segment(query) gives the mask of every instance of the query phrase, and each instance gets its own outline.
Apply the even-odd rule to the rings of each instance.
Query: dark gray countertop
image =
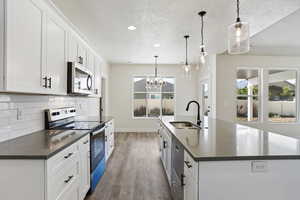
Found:
[[[294,159],[300,159],[300,141],[298,136],[289,136],[288,133],[284,135],[265,131],[261,129],[252,128],[247,126],[216,119],[206,118],[206,119],[202,126],[207,127],[200,130],[190,129],[176,129],[168,122],[175,121],[190,121],[195,122],[196,117],[189,117],[177,116],[175,117],[162,117],[160,120],[169,131],[179,140],[190,155],[197,161],[213,161],[236,160],[259,160]]]
[[[48,159],[57,153],[69,146],[73,144],[80,139],[90,133],[88,131],[66,130],[43,130],[31,134],[14,139],[0,143],[0,159]]]
[[[82,131],[76,130],[43,130],[37,132],[14,139],[0,143],[0,159],[48,159],[54,155],[67,147],[71,145],[89,133],[90,132],[86,130]],[[82,117],[76,117],[76,121],[100,121],[99,116],[84,116]],[[110,121],[114,118],[110,116],[104,116],[102,120],[105,123]]]

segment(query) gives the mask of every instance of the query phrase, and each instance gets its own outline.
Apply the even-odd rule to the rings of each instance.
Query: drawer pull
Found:
[[[82,143],[84,144],[88,144],[89,140],[88,140],[84,142]]]
[[[63,181],[66,183],[69,183],[73,178],[75,176],[71,175],[73,176],[69,176],[67,180]]]
[[[187,167],[189,168],[193,167],[192,166],[189,161],[184,161]]]
[[[73,153],[69,153],[69,154],[63,157],[66,159],[67,159],[73,155]]]

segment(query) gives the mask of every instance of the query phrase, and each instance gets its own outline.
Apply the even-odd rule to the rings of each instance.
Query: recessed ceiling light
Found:
[[[132,30],[136,30],[136,27],[134,26],[129,26],[128,29],[129,30],[134,31]]]
[[[160,47],[160,45],[161,44],[157,43],[152,46],[156,47]]]

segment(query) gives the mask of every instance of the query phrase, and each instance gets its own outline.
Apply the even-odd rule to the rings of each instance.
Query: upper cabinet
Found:
[[[43,93],[44,91],[42,78],[41,76],[43,69],[42,49],[43,43],[43,21],[45,17],[43,10],[39,6],[39,5],[30,0],[8,0],[6,3],[6,54],[6,74],[4,86],[6,86],[6,90],[10,91],[25,92],[39,92]]]
[[[99,80],[101,80],[100,68],[96,68],[96,55],[86,44],[54,10],[47,4],[45,0],[0,0],[0,44],[2,48],[0,48],[0,62],[4,63],[0,68],[0,73],[4,75],[0,77],[0,91],[9,92],[31,93],[44,94],[67,95],[67,62],[76,62],[80,63],[94,73],[94,86],[95,96],[98,96],[97,88],[99,92]]]
[[[102,77],[102,70],[101,61],[100,59],[96,57],[95,60],[94,77],[94,95],[98,97],[101,97],[101,91],[102,85],[101,87],[102,81],[101,83]]]
[[[87,54],[87,50],[84,44],[80,42],[77,43],[77,48],[78,62],[84,66],[85,67],[87,67],[87,60],[88,62]]]
[[[61,24],[56,20],[48,15],[47,19],[46,30],[47,41],[46,46],[46,76],[48,84],[48,88],[53,91],[50,93],[61,94],[65,94],[67,89],[67,83],[66,79],[67,75],[67,61],[66,56],[67,32]]]

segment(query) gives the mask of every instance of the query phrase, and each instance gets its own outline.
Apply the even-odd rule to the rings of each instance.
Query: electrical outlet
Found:
[[[253,174],[254,173],[260,173],[267,172],[268,170],[268,165],[267,161],[252,161],[251,166]]]

